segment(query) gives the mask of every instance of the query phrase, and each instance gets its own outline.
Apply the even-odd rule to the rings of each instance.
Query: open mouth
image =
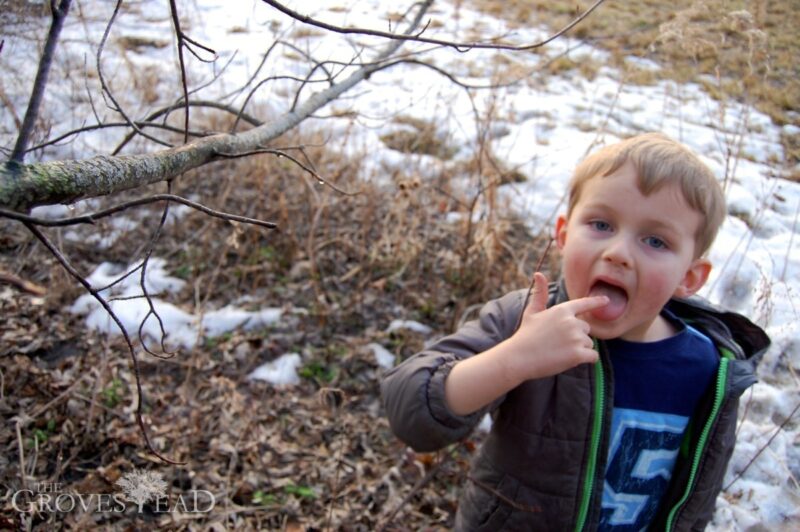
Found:
[[[605,321],[611,321],[620,317],[624,312],[627,306],[628,300],[628,296],[626,291],[622,287],[614,285],[602,280],[596,280],[590,288],[588,296],[605,296],[609,298],[609,303],[603,307],[593,310],[591,313],[594,318]]]

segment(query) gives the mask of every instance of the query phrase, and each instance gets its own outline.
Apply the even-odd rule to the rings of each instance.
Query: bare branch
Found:
[[[170,0],[170,11],[174,29],[177,40],[177,49],[181,78],[181,84],[183,93],[184,107],[184,143],[188,143],[189,133],[188,135],[189,125],[189,99],[185,63],[183,54],[184,38],[181,28],[175,0]]]
[[[436,453],[439,460],[427,471],[425,475],[418,480],[402,500],[398,502],[378,528],[378,532],[383,532],[392,522],[401,509],[431,481],[442,467],[452,458],[453,452],[442,452]]]
[[[18,163],[22,163],[36,122],[46,86],[50,68],[53,62],[57,42],[70,8],[71,0],[61,0],[57,7],[53,2],[52,17],[52,22],[40,60],[30,99],[14,149],[9,160]],[[0,43],[0,50],[2,50],[2,43]]]
[[[43,287],[25,279],[23,279],[16,275],[0,270],[0,284],[4,283],[13,285],[24,291],[37,296],[43,296],[46,294],[47,290]]]
[[[85,132],[112,128],[129,127],[128,122],[116,122],[112,123],[101,123],[83,127],[69,131],[55,138],[29,148],[26,153],[38,150],[55,145],[68,138]],[[137,121],[136,124],[140,129],[150,127],[177,133],[183,133],[185,129],[163,124],[141,121]],[[190,130],[189,135],[196,137],[204,137],[219,133],[219,132],[200,131]]]
[[[221,99],[228,99],[240,94],[248,87],[252,84],[254,80],[258,77],[261,70],[265,65],[267,60],[280,41],[276,39],[263,55],[261,61],[258,66],[247,81],[239,88],[232,91],[222,96]]]
[[[336,76],[330,73],[325,67],[326,62],[317,62],[310,70],[296,92],[291,106],[289,111],[294,111],[299,101],[300,95],[303,89],[308,83],[312,82],[311,77],[317,69],[323,69],[328,76],[327,80],[332,84]],[[353,57],[352,62],[344,66],[346,67],[352,65],[360,54],[360,53]]]
[[[198,59],[205,62],[210,62],[215,60],[217,55],[214,50],[199,43],[188,37],[182,30],[175,0],[170,0],[170,11],[174,29],[177,40],[177,48],[181,78],[181,84],[183,92],[184,108],[184,143],[188,142],[189,132],[189,93],[186,72],[186,67],[183,52],[184,47]],[[196,46],[207,52],[213,54],[214,58],[209,60],[203,59],[191,46]]]
[[[373,64],[362,67],[340,82],[312,95],[293,111],[272,122],[235,135],[225,134],[202,138],[181,146],[149,154],[126,156],[99,156],[84,160],[58,161],[25,165],[9,162],[0,166],[0,207],[18,211],[27,210],[37,205],[73,202],[78,199],[103,195],[171,179],[190,170],[218,159],[220,155],[235,156],[260,148],[294,127],[316,111],[380,69],[380,63],[391,57],[402,44],[402,40],[394,40],[377,55]],[[426,2],[420,10],[409,31],[418,25],[430,2]]]
[[[261,154],[272,154],[278,157],[285,157],[315,178],[318,183],[325,185],[345,196],[355,196],[359,194],[358,192],[349,192],[336,186],[321,176],[313,169],[307,166],[289,154],[282,150],[267,148],[263,148],[244,153],[234,155],[230,155],[223,153],[218,154],[224,157],[232,158],[256,155]]]
[[[203,205],[173,194],[158,194],[151,196],[130,201],[91,214],[68,218],[51,220],[34,217],[18,212],[0,208],[0,216],[33,225],[45,227],[61,227],[82,224],[94,224],[97,220],[108,217],[128,209],[161,201],[173,201],[190,207],[210,216],[230,221],[255,225],[271,229],[278,228],[275,223],[223,212],[217,211]]]
[[[228,105],[216,101],[196,100],[191,100],[189,105],[195,107],[203,107],[214,108],[228,112],[237,116],[237,120],[242,119],[256,127],[263,125],[263,122],[252,116],[246,113],[241,109],[238,110]],[[184,107],[183,100],[181,100],[173,104],[162,108],[152,113],[145,119],[149,123],[162,116],[167,115],[172,111]],[[117,155],[124,147],[129,142],[134,138],[135,133],[130,133],[115,149],[111,155]]]
[[[99,79],[104,96],[111,100],[113,110],[119,113],[136,133],[158,144],[165,146],[171,146],[171,144],[143,132],[127,114],[122,107],[117,101],[105,80],[103,73],[101,60],[104,47],[122,4],[122,0],[117,0],[116,5],[99,44],[96,56],[96,67]]]
[[[119,318],[107,302],[75,268],[69,261],[39,228],[27,222],[23,222],[26,227],[50,252],[73,278],[85,288],[103,308],[118,327],[126,342],[133,367],[137,392],[137,398],[136,419],[149,450],[162,461],[177,465],[183,465],[184,463],[171,460],[158,453],[152,445],[142,416],[143,394],[138,357],[126,329]]]
[[[723,488],[723,491],[727,491],[731,486],[737,482],[764,451],[793,418],[800,409],[800,402],[792,409],[792,411],[773,433],[767,441],[755,454],[749,461],[742,470],[738,472],[734,478]]]
[[[396,61],[385,63],[381,66],[381,69],[387,69],[398,64],[412,64],[430,69],[444,76],[454,84],[465,89],[475,89],[479,90],[511,87],[526,78],[530,74],[526,74],[509,82],[493,84],[475,85],[461,81],[457,77],[443,69],[430,63],[416,59],[400,59]]]
[[[169,212],[170,202],[168,199],[165,203],[161,218],[158,225],[152,236],[145,252],[145,257],[142,263],[140,279],[140,287],[149,307],[148,312],[140,323],[138,331],[139,340],[144,350],[151,355],[155,357],[165,359],[172,358],[178,351],[169,351],[165,343],[167,335],[163,321],[156,309],[153,301],[148,291],[146,284],[146,271],[156,243],[166,222]],[[146,323],[150,316],[154,316],[157,320],[159,325],[161,334],[160,338],[161,349],[167,356],[156,353],[149,348],[144,338],[143,331]],[[172,181],[168,181],[168,193],[172,193]]]
[[[356,34],[380,37],[389,39],[434,44],[453,48],[460,52],[464,52],[474,49],[490,49],[520,51],[529,50],[544,46],[562,35],[579,23],[606,0],[597,0],[587,9],[560,30],[542,41],[519,46],[475,41],[471,42],[461,42],[423,37],[421,35],[424,30],[414,35],[394,33],[355,27],[342,27],[323,22],[297,12],[274,0],[261,0],[269,5],[300,22],[311,25],[330,31],[343,34]],[[422,11],[426,11],[433,0],[424,1]]]
[[[293,76],[271,76],[260,81],[248,94],[241,106],[233,125],[231,126],[230,133],[235,133],[241,118],[243,118],[246,114],[244,111],[254,95],[262,86],[271,81],[286,80],[302,82],[303,79]]]

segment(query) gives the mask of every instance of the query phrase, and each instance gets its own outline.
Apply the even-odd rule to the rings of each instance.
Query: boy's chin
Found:
[[[598,319],[592,316],[583,316],[590,326],[590,335],[595,338],[601,340],[606,340],[619,337],[624,331],[621,330],[621,325],[617,320],[611,321]]]
[[[599,340],[608,340],[620,337],[622,335],[609,330],[598,330],[594,327],[592,327],[590,334],[593,337]]]
[[[590,330],[590,335],[599,340],[607,340],[625,337],[625,336],[634,332],[630,330],[630,325],[622,322],[622,320],[605,321],[594,318],[589,320]]]
[[[624,320],[604,321],[595,319],[589,320],[590,330],[590,335],[599,340],[622,339],[634,342],[650,342],[657,341],[671,336],[676,333],[667,321],[656,316],[651,320],[638,321],[632,325],[629,320]]]

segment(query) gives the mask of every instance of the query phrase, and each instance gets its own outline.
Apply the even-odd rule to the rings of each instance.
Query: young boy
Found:
[[[417,451],[432,451],[466,437],[487,411],[493,414],[493,428],[475,458],[457,511],[457,530],[700,530],[710,521],[734,443],[738,398],[755,380],[755,364],[770,343],[765,333],[744,317],[719,310],[693,296],[706,282],[712,265],[704,256],[725,216],[724,195],[710,170],[684,146],[660,134],[643,134],[597,151],[578,166],[570,184],[568,210],[556,221],[555,238],[562,260],[562,281],[548,288],[543,274],[535,273],[533,294],[518,290],[485,305],[479,317],[387,373],[381,388],[392,430]]]

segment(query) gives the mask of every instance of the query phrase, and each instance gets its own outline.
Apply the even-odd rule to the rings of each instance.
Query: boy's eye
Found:
[[[594,220],[589,222],[589,224],[594,230],[601,231],[608,231],[612,229],[609,223],[601,220]]]
[[[654,236],[649,236],[644,239],[645,244],[655,249],[667,249],[668,247],[666,242],[662,239],[658,237]]]

